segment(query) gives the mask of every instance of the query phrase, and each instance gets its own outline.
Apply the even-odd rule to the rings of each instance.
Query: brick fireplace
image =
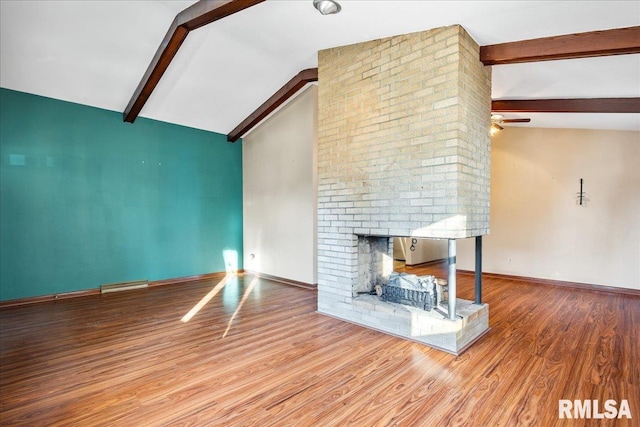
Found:
[[[448,239],[455,255],[455,240],[489,233],[490,111],[491,70],[479,62],[479,47],[461,26],[457,25],[319,51],[318,123],[318,312],[415,340],[457,354],[488,329],[488,306],[454,299],[448,316],[382,301],[366,292],[374,286],[387,280],[393,266],[393,236]]]

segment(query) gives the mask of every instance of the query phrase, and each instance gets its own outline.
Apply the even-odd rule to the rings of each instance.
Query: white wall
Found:
[[[414,244],[412,243],[413,239],[404,237],[394,237],[394,259],[400,260],[404,260],[406,265],[416,265],[436,260],[441,260],[447,258],[448,254],[448,245],[447,240],[416,238]],[[413,244],[414,250],[410,250]]]
[[[317,190],[316,175],[316,158],[317,86],[310,86],[293,100],[257,127],[243,139],[243,185],[244,269],[292,280],[313,284],[317,283],[316,220]]]
[[[505,129],[492,139],[491,212],[491,233],[483,238],[483,271],[488,272],[627,288],[640,289],[640,132],[563,129],[515,128]],[[474,239],[458,240],[458,269],[474,270]],[[584,190],[588,201],[585,207],[577,206],[576,201],[580,178],[584,178]]]

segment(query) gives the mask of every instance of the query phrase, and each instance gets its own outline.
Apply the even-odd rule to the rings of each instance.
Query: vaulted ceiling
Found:
[[[636,1],[342,1],[342,13],[323,17],[313,8],[311,0],[268,0],[205,26],[191,31],[140,112],[140,116],[227,134],[302,70],[317,67],[317,51],[326,48],[454,24],[461,24],[481,46],[543,37],[636,26],[640,25],[640,2]],[[1,0],[0,5],[0,86],[12,89],[122,112],[126,109],[175,16],[195,1],[13,1]],[[493,66],[492,98],[497,99],[586,98],[640,97],[640,54],[601,57]],[[519,126],[640,130],[640,114],[586,113],[518,113],[508,117],[532,117],[532,122]]]

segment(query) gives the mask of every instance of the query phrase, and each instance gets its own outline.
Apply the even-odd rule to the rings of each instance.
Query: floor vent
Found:
[[[148,280],[137,280],[139,281],[134,281],[118,283],[109,284],[101,285],[100,288],[102,294],[122,291],[146,288],[148,287]]]

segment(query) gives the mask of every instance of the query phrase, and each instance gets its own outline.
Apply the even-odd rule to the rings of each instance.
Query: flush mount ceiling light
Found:
[[[332,0],[313,0],[313,4],[316,9],[323,15],[336,14],[341,11],[341,7],[336,1]]]

